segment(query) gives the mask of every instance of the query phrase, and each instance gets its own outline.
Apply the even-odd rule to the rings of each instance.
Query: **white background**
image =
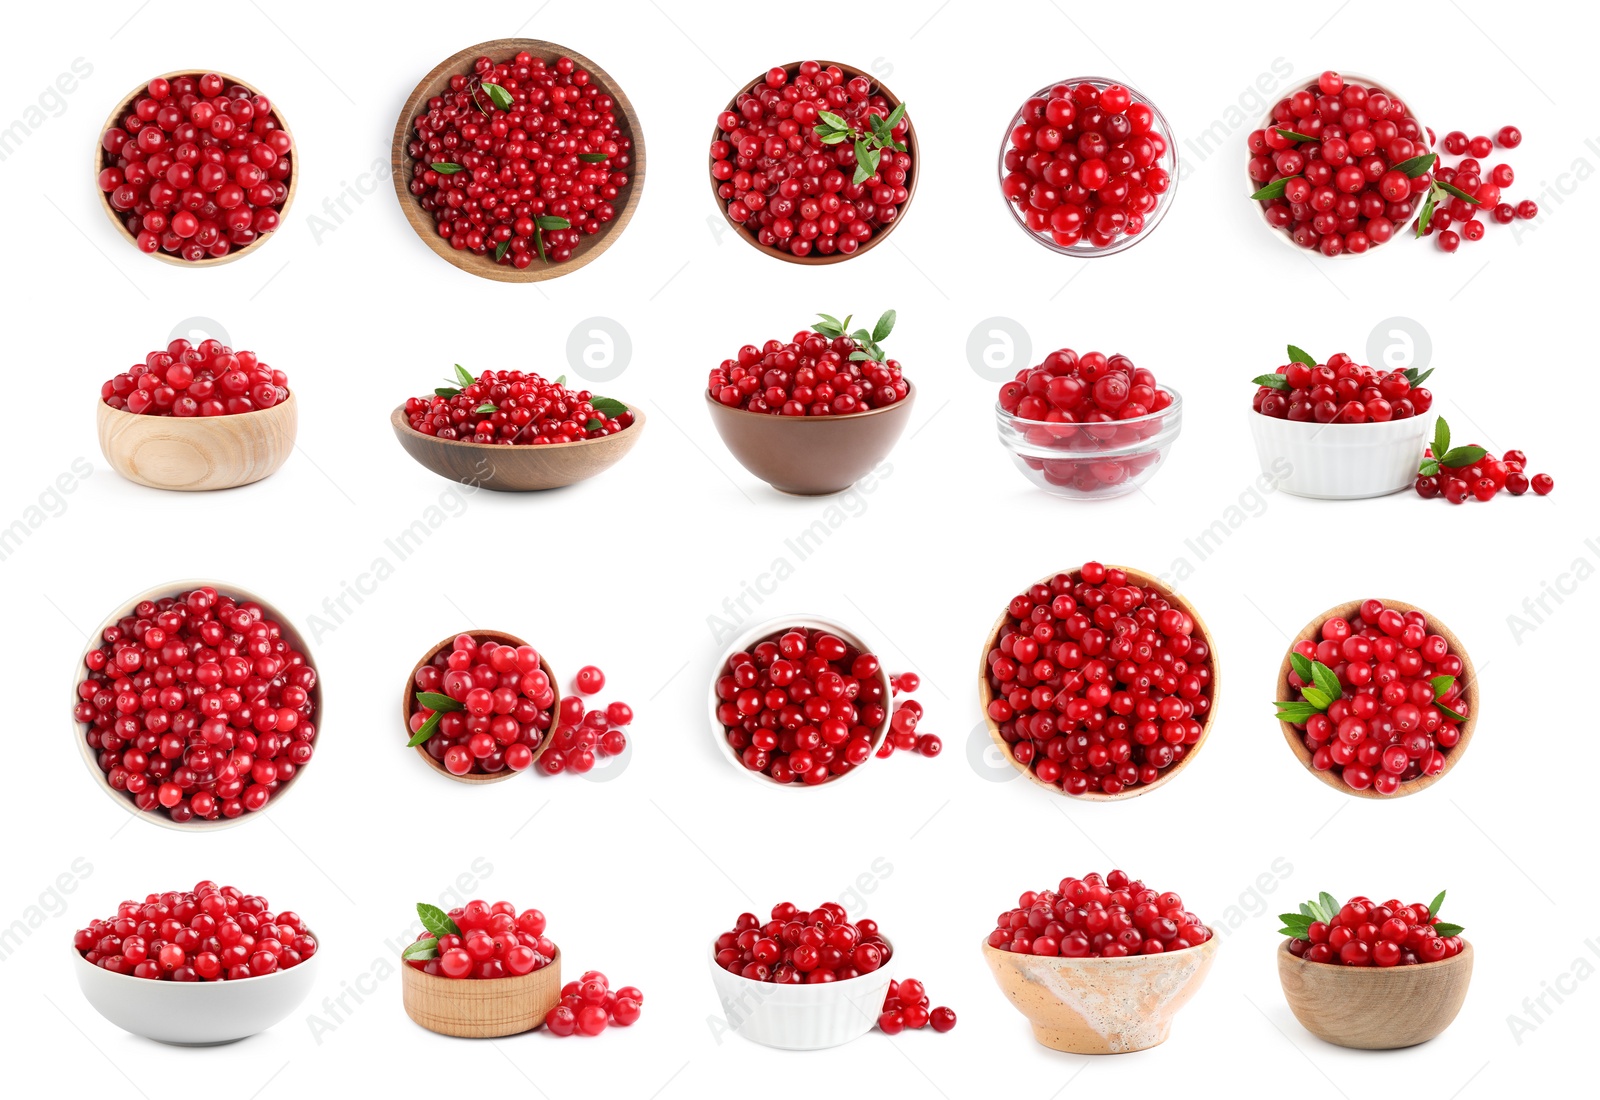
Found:
[[[1597,392],[1578,321],[1592,306],[1591,168],[1600,161],[1585,45],[1598,29],[1565,5],[1468,3],[1405,11],[1363,0],[1284,11],[1255,5],[888,3],[835,10],[655,3],[504,5],[241,3],[223,9],[128,1],[14,8],[0,50],[0,124],[23,118],[78,57],[93,68],[4,158],[10,371],[0,526],[21,518],[80,456],[94,468],[1,566],[10,693],[1,924],[37,924],[0,966],[9,1044],[67,1093],[162,1092],[189,1080],[269,1098],[350,1080],[425,1094],[472,1087],[652,1097],[892,1089],[899,1095],[1052,1097],[1108,1087],[1352,1095],[1377,1083],[1397,1094],[1471,1097],[1578,1083],[1582,1045],[1600,1016],[1600,983],[1570,977],[1599,933],[1588,808],[1596,585],[1583,581],[1520,643],[1507,618],[1598,549],[1587,427]],[[173,578],[211,577],[262,592],[304,628],[449,486],[404,457],[387,412],[456,363],[568,373],[567,339],[579,320],[610,317],[631,335],[631,363],[606,389],[652,418],[633,456],[604,476],[562,493],[475,497],[314,649],[327,696],[318,754],[290,799],[222,835],[186,836],[127,818],[87,776],[68,726],[68,683],[87,631],[132,593]],[[637,217],[599,262],[541,286],[500,285],[461,274],[427,250],[402,220],[384,166],[399,106],[420,76],[460,46],[515,33],[566,43],[610,70],[642,116],[650,167]],[[1187,558],[1183,588],[1215,631],[1224,684],[1218,728],[1187,775],[1151,796],[1113,805],[1073,804],[973,763],[978,647],[1006,600],[1035,578],[1092,558],[1165,572]],[[1410,239],[1332,263],[1275,242],[1240,195],[1253,85],[1277,63],[1301,81],[1330,66],[1383,77],[1437,130],[1523,128],[1512,196],[1537,198],[1545,216],[1448,256]],[[808,55],[868,66],[909,102],[923,148],[918,197],[890,242],[853,262],[811,270],[770,260],[723,231],[702,172],[713,118],[742,81]],[[720,648],[708,622],[835,504],[849,517],[755,612],[834,614],[876,640],[895,668],[916,668],[943,757],[878,760],[848,784],[794,794],[759,788],[722,761],[707,731],[704,695]],[[1366,358],[1369,333],[1398,316],[1429,334],[1438,404],[1462,442],[1525,448],[1557,492],[1455,508],[1409,495],[1344,505],[1252,494],[1257,468],[1247,429],[1250,377],[1280,364],[1284,343]],[[1267,705],[1286,637],[1328,605],[1369,594],[1410,600],[1440,616],[1465,640],[1480,670],[1483,718],[1470,756],[1429,792],[1381,803],[1346,798],[1299,770]],[[1211,977],[1161,1049],[1093,1061],[1045,1051],[992,985],[977,944],[1020,891],[1118,865],[1231,930]],[[136,255],[99,210],[88,167],[105,114],[150,75],[187,66],[226,70],[259,84],[289,118],[299,143],[299,195],[284,227],[256,255],[214,271],[179,270]],[[323,937],[323,974],[311,1001],[273,1030],[229,1048],[183,1051],[134,1039],[96,1016],[72,984],[70,933],[121,900],[213,876],[300,911]],[[872,317],[892,306],[901,319],[889,344],[921,391],[913,422],[875,493],[836,500],[783,499],[741,471],[712,433],[700,398],[707,370],[742,344],[792,334],[818,310]],[[534,641],[564,677],[592,660],[639,713],[628,772],[609,783],[530,775],[479,790],[440,779],[402,748],[394,697],[424,647],[466,626],[508,629]],[[792,1056],[719,1035],[704,946],[743,909],[847,897],[865,874],[864,908],[898,944],[897,965],[961,1015],[953,1034],[873,1035],[834,1051]],[[398,979],[371,980],[412,913],[481,859],[493,867],[477,893],[542,908],[573,972],[594,966],[646,990],[643,1021],[589,1041],[531,1034],[474,1046],[425,1033],[403,1016]],[[993,180],[996,145],[1020,100],[1053,79],[1093,73],[1125,79],[1155,99],[1184,142],[1185,173],[1170,217],[1132,252],[1088,264],[1052,255],[1013,226]],[[1472,989],[1457,1023],[1431,1044],[1396,1054],[1360,1054],[1320,1044],[1289,1016],[1274,976],[1275,913],[1318,891],[1425,899],[1443,887],[1478,956]],[[199,315],[288,373],[301,404],[300,448],[275,478],[225,495],[163,495],[123,481],[100,458],[93,433],[98,385]],[[968,334],[996,315],[1030,332],[1035,362],[1056,345],[1126,353],[1186,395],[1185,434],[1147,491],[1107,505],[1072,505],[1032,491],[994,441],[991,384],[969,365]],[[1243,499],[1251,516],[1205,561],[1184,545]],[[356,986],[376,991],[319,1037],[308,1014]],[[331,232],[324,202],[359,184],[370,192]],[[1573,992],[1538,1024],[1522,1004],[1557,983]],[[1205,156],[1189,144],[1221,119],[1228,140]],[[58,899],[50,889],[80,858],[90,870]]]

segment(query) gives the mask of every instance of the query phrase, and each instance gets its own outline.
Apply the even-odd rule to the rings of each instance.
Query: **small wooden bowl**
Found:
[[[1277,949],[1278,974],[1288,1005],[1299,1022],[1320,1039],[1333,1044],[1356,1049],[1380,1050],[1410,1047],[1433,1039],[1452,1023],[1464,1002],[1473,969],[1473,947],[1465,941],[1459,954],[1437,962],[1395,967],[1356,967],[1310,962],[1292,955],[1286,938]]]
[[[786,416],[752,412],[723,405],[708,393],[703,394],[715,429],[732,454],[746,470],[781,492],[797,495],[825,495],[843,491],[877,467],[889,453],[908,424],[917,389],[911,385],[905,398],[888,406],[840,416]]]
[[[245,247],[232,250],[223,257],[207,257],[197,261],[189,261],[163,250],[148,254],[139,249],[135,235],[129,231],[120,214],[111,204],[109,193],[100,192],[101,206],[122,237],[139,253],[176,266],[187,268],[202,268],[230,263],[254,252],[280,230],[262,234]],[[137,100],[147,94],[148,81],[128,94],[96,133],[94,172],[96,178],[105,167],[115,167],[117,156],[105,150],[100,139],[110,128],[121,125],[121,121],[132,111]],[[286,219],[296,193],[299,172],[297,165],[300,149],[280,108],[273,99],[271,113],[294,144],[291,153],[291,170],[286,180],[287,194],[281,207],[277,208],[280,218],[279,230]],[[214,69],[183,69],[163,74],[160,78],[170,80],[180,77],[215,73],[229,86],[237,84],[256,94],[262,94],[258,88],[249,82]]]
[[[985,641],[980,657],[978,695],[988,733],[1006,759],[1033,783],[1053,793],[1080,801],[1112,802],[1137,797],[1166,785],[1191,763],[1204,745],[1214,726],[1220,697],[1220,662],[1214,637],[1195,607],[1175,590],[1156,577],[1131,567],[1107,565],[1121,570],[1139,587],[1152,590],[1193,619],[1196,634],[1210,646],[1211,681],[1210,688],[1211,707],[1201,721],[1202,735],[1181,760],[1164,770],[1156,782],[1125,789],[1117,794],[1089,791],[1081,795],[1066,795],[1062,788],[1039,779],[1030,766],[1017,763],[997,724],[988,714],[988,706],[995,697],[988,679],[988,655],[996,646],[1001,631],[1009,619],[1009,611],[1002,612]],[[1035,583],[1048,584],[1056,574],[1052,574]],[[1074,569],[1066,571],[1075,578],[1079,571]]]
[[[633,448],[647,420],[640,408],[629,405],[635,423],[618,433],[598,439],[547,445],[499,445],[441,439],[411,429],[403,403],[391,413],[391,423],[399,443],[414,460],[441,477],[474,487],[507,492],[539,491],[564,487],[589,479],[616,464]]]
[[[240,414],[211,417],[182,417],[133,414],[98,401],[97,426],[100,448],[108,463],[125,479],[153,488],[182,491],[206,491],[233,488],[259,481],[275,473],[287,459],[295,446],[298,416],[295,395],[291,392],[284,401],[269,408]]]
[[[436,1033],[462,1038],[493,1038],[523,1033],[542,1026],[545,1015],[559,1003],[562,986],[559,949],[548,965],[526,975],[487,980],[453,979],[431,975],[401,961],[403,1008],[416,1024]]]
[[[854,253],[822,255],[815,252],[803,257],[763,245],[749,229],[728,216],[727,202],[716,193],[722,182],[710,175],[710,166],[716,162],[708,156],[708,173],[713,199],[730,227],[734,229],[739,237],[764,254],[793,264],[815,266],[837,263],[866,254],[885,240],[902,222],[914,198],[920,173],[921,157],[914,124],[907,112],[908,128],[904,143],[911,158],[911,165],[905,184],[908,194],[895,219],[885,230],[876,233]],[[817,61],[824,68],[835,66],[842,70],[847,81],[861,75],[871,81],[892,109],[902,102],[887,86],[876,80],[871,73],[835,61]],[[737,112],[739,97],[750,93],[764,83],[765,73],[748,83],[729,101],[723,110]],[[781,66],[792,77],[796,74],[801,61]],[[714,126],[711,141],[721,140],[722,130]]]
[[[473,629],[455,632],[430,648],[414,666],[408,678],[402,701],[402,728],[408,741],[412,735],[409,724],[418,707],[416,680],[417,673],[439,653],[452,647],[455,638],[465,632],[480,643],[491,642],[502,645],[522,646],[531,644],[516,636],[502,631]],[[508,768],[495,773],[470,773],[458,776],[450,772],[429,754],[425,745],[415,745],[415,750],[432,769],[449,779],[468,784],[489,784],[521,774]],[[559,713],[561,699],[558,679],[540,650],[540,667],[549,678],[556,697],[551,707],[552,725],[534,750],[532,763],[536,763],[552,743],[556,717]]]
[[[404,104],[395,129],[391,157],[395,191],[406,220],[429,247],[459,269],[482,278],[511,283],[539,282],[563,276],[588,264],[608,248],[631,220],[643,188],[646,168],[645,142],[638,115],[617,82],[605,71],[582,54],[560,45],[536,39],[502,38],[483,42],[458,51],[431,70],[417,85]],[[454,74],[467,74],[476,58],[486,56],[498,62],[524,51],[549,63],[566,56],[592,75],[592,83],[613,97],[619,113],[619,130],[632,141],[630,181],[614,205],[617,215],[592,236],[583,236],[569,260],[550,264],[536,263],[524,269],[496,262],[491,254],[478,255],[468,250],[456,250],[438,234],[435,221],[409,190],[413,164],[407,150],[415,119],[426,113],[426,101],[446,91]]]
[[[1457,745],[1444,752],[1445,766],[1440,773],[1403,782],[1393,795],[1381,795],[1372,789],[1358,790],[1349,787],[1334,771],[1320,771],[1312,766],[1312,754],[1305,744],[1302,731],[1291,724],[1280,720],[1280,726],[1287,744],[1308,772],[1323,782],[1347,795],[1371,799],[1392,799],[1413,794],[1425,789],[1444,777],[1466,752],[1478,720],[1478,700],[1475,669],[1470,657],[1457,636],[1432,614],[1405,602],[1383,599],[1384,606],[1401,612],[1420,611],[1428,618],[1430,631],[1446,638],[1451,652],[1461,657],[1464,670],[1458,680],[1466,682],[1471,711],[1460,728],[1461,735]],[[1288,679],[1291,668],[1290,655],[1298,642],[1319,638],[1322,622],[1336,616],[1348,619],[1359,611],[1362,600],[1354,600],[1329,609],[1307,624],[1291,643],[1280,666],[1276,696],[1277,701],[1286,701],[1294,697]]]

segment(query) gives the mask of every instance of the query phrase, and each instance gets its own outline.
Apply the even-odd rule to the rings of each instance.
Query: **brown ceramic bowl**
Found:
[[[1310,962],[1292,955],[1287,938],[1277,949],[1278,974],[1287,1002],[1298,1021],[1319,1038],[1336,1045],[1359,1049],[1397,1049],[1416,1045],[1434,1038],[1452,1023],[1464,1002],[1473,969],[1473,948],[1465,941],[1459,954],[1437,962],[1395,967],[1356,967]]]
[[[1470,709],[1465,722],[1460,727],[1461,736],[1457,745],[1444,752],[1445,767],[1440,773],[1403,782],[1393,795],[1381,795],[1371,789],[1357,790],[1350,787],[1332,770],[1322,771],[1312,766],[1312,754],[1305,744],[1302,731],[1291,724],[1280,720],[1280,726],[1286,743],[1308,772],[1326,784],[1348,795],[1372,799],[1391,799],[1416,793],[1432,785],[1449,773],[1466,752],[1477,724],[1479,705],[1475,669],[1471,659],[1458,637],[1432,614],[1405,602],[1383,599],[1384,606],[1401,612],[1420,611],[1427,617],[1430,631],[1446,638],[1452,652],[1460,657],[1464,667],[1460,679],[1466,683]],[[1308,623],[1292,641],[1280,665],[1275,698],[1279,701],[1289,700],[1294,692],[1287,679],[1291,670],[1290,654],[1300,641],[1319,638],[1322,623],[1333,616],[1348,618],[1357,613],[1363,600],[1354,600],[1329,609]]]
[[[906,397],[888,406],[840,416],[787,416],[753,412],[724,405],[706,392],[704,396],[713,424],[728,449],[746,470],[781,492],[797,495],[821,495],[842,492],[877,467],[892,449],[908,423],[917,390],[910,382]]]
[[[135,235],[129,231],[121,215],[111,204],[109,193],[100,192],[101,206],[120,234],[136,252],[173,265],[186,268],[202,268],[229,263],[254,253],[282,229],[295,196],[298,180],[299,143],[295,141],[290,155],[291,171],[286,179],[287,195],[279,210],[280,229],[260,235],[245,247],[232,250],[225,256],[189,261],[163,250],[146,254],[139,249]],[[96,176],[105,168],[116,166],[117,156],[106,151],[99,138],[108,130],[117,125],[132,111],[136,101],[147,94],[148,81],[124,97],[96,134],[94,171]],[[163,74],[162,78],[170,80],[180,77],[215,73],[222,78],[227,86],[238,85],[246,88],[254,94],[262,94],[258,88],[249,82],[215,69],[183,69]],[[271,112],[282,130],[294,140],[288,124],[274,99]]]
[[[521,646],[530,644],[514,635],[502,631],[473,629],[465,631],[457,631],[433,646],[416,662],[407,681],[402,700],[402,729],[407,740],[412,736],[409,723],[418,708],[416,680],[417,673],[439,653],[452,648],[455,638],[465,632],[480,643],[491,642],[501,645]],[[521,773],[506,768],[496,773],[469,773],[465,775],[454,775],[428,753],[425,745],[417,745],[414,750],[437,773],[450,779],[467,784],[484,784],[497,782]],[[551,744],[555,721],[561,701],[558,680],[548,661],[540,650],[540,667],[550,679],[556,697],[551,707],[552,725],[534,751],[529,771]]]
[[[409,1017],[420,1026],[440,1034],[468,1038],[494,1038],[523,1033],[542,1026],[545,1015],[559,1003],[561,986],[560,949],[547,965],[526,975],[494,979],[455,979],[431,975],[401,961],[403,1007]]]
[[[802,257],[761,244],[750,229],[727,216],[727,202],[717,194],[721,182],[710,175],[710,165],[715,162],[708,156],[708,173],[713,199],[730,227],[734,229],[738,236],[762,253],[790,263],[811,266],[833,264],[866,254],[885,240],[903,220],[915,195],[921,165],[920,150],[914,124],[907,112],[908,128],[904,143],[911,158],[911,165],[905,185],[908,195],[897,216],[887,229],[876,233],[854,253],[823,255],[814,252]],[[847,80],[862,75],[873,83],[877,92],[885,98],[891,110],[902,102],[887,86],[876,80],[871,73],[835,61],[818,61],[822,67],[836,66],[843,71]],[[764,83],[764,74],[747,83],[725,106],[724,111],[737,111],[739,100]],[[801,61],[781,66],[791,77],[797,72]],[[721,140],[722,130],[714,126],[711,141]]]
[[[461,270],[480,277],[503,282],[527,283],[549,280],[575,271],[597,258],[619,237],[636,210],[644,183],[646,163],[644,139],[640,121],[628,97],[609,74],[580,53],[560,45],[535,39],[503,38],[480,43],[461,50],[441,62],[420,81],[405,102],[396,125],[391,154],[394,187],[404,215],[417,234],[436,253]],[[492,255],[454,249],[437,231],[435,221],[410,191],[413,161],[407,150],[415,119],[426,112],[426,101],[448,89],[452,75],[469,73],[476,58],[486,56],[498,63],[524,51],[547,62],[566,56],[592,75],[593,84],[611,95],[617,106],[619,130],[632,141],[630,181],[615,204],[616,216],[593,235],[583,237],[569,259],[560,263],[535,263],[524,269],[496,262]]]
[[[1210,688],[1211,707],[1202,719],[1201,737],[1181,760],[1164,770],[1156,782],[1125,789],[1116,794],[1093,791],[1067,797],[1082,801],[1111,802],[1137,797],[1166,785],[1191,764],[1202,748],[1214,727],[1220,695],[1220,662],[1214,637],[1195,607],[1182,595],[1154,576],[1126,566],[1113,566],[1124,571],[1137,586],[1154,591],[1193,619],[1196,634],[1209,644],[1212,676]],[[1009,619],[1009,611],[1003,611],[987,637],[980,655],[978,694],[986,728],[1006,759],[1034,784],[1059,795],[1065,794],[1062,788],[1039,779],[1030,767],[1016,761],[996,722],[988,716],[988,706],[995,697],[988,679],[988,655],[998,642],[1000,632]],[[1048,584],[1055,573],[1035,583]],[[1079,570],[1066,571],[1077,578]]]
[[[505,445],[481,444],[466,440],[446,440],[411,429],[403,403],[391,413],[391,425],[400,444],[414,460],[437,475],[462,484],[498,491],[521,492],[561,488],[593,477],[620,461],[633,447],[645,425],[645,416],[639,408],[629,405],[635,423],[618,433],[597,439],[558,444],[534,445]]]

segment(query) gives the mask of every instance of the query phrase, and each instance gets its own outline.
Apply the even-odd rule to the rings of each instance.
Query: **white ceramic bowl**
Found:
[[[314,984],[321,957],[321,950],[295,967],[264,976],[231,981],[181,982],[147,979],[111,972],[86,961],[74,948],[72,965],[81,991],[97,1012],[110,1022],[134,1034],[168,1044],[190,1046],[218,1045],[249,1037],[280,1022],[300,1005]]]
[[[736,653],[747,652],[762,640],[787,628],[796,627],[827,631],[858,650],[875,654],[882,658],[883,650],[835,621],[812,615],[795,615],[772,619],[752,627],[738,636],[717,661],[709,690],[709,714],[712,737],[725,759],[742,774],[768,788],[809,791],[830,787],[857,774],[872,762],[875,756],[850,771],[815,786],[802,783],[778,783],[765,774],[749,769],[728,742],[725,728],[717,717],[719,702],[715,683],[727,670],[728,659]],[[881,666],[878,676],[884,691],[885,717],[871,739],[874,755],[889,732],[893,706],[893,692],[886,666]]]
[[[1413,486],[1434,419],[1430,413],[1381,423],[1329,424],[1272,418],[1252,411],[1248,413],[1262,472],[1277,482],[1278,489],[1299,496],[1323,499],[1360,499],[1392,494]]]
[[[774,1048],[790,1050],[815,1050],[843,1045],[868,1033],[876,1025],[892,979],[890,964],[859,978],[825,983],[793,985],[759,982],[731,973],[716,963],[714,947],[709,956],[713,979],[729,1027],[748,1040]]]

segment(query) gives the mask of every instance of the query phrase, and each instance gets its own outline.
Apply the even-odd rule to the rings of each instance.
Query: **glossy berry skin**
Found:
[[[605,676],[602,670],[595,666],[589,665],[579,669],[575,679],[575,685],[578,691],[585,695],[592,695],[597,693],[605,687]]]
[[[1021,895],[1017,906],[1000,914],[986,942],[995,950],[1046,956],[1113,958],[1139,954],[1169,953],[1198,946],[1211,938],[1213,932],[1195,915],[1185,909],[1179,894],[1154,891],[1118,869],[1105,875],[1097,873],[1062,879],[1055,890],[1028,891]]]
[[[880,969],[892,959],[892,947],[881,937],[875,920],[850,921],[843,905],[826,901],[813,910],[806,910],[786,901],[773,906],[765,923],[753,913],[741,913],[732,928],[718,936],[712,945],[716,964],[729,972],[761,983],[800,984],[851,980]]]
[[[789,341],[771,340],[759,347],[748,344],[709,373],[707,394],[727,407],[774,415],[821,417],[847,415],[882,408],[904,399],[911,390],[898,360],[852,359],[860,347],[851,336],[827,337],[815,331],[796,332]]]
[[[909,978],[891,982],[878,1021],[878,1028],[887,1035],[895,1035],[907,1030],[921,1030],[931,1025],[935,1031],[943,1033],[954,1028],[956,1021],[955,1013],[947,1007],[930,1007],[931,1002],[922,982]]]
[[[1283,378],[1283,386],[1259,385],[1252,401],[1253,410],[1261,415],[1287,420],[1350,423],[1385,422],[1424,414],[1432,407],[1433,397],[1428,389],[1413,384],[1403,370],[1385,372],[1355,362],[1348,354],[1337,353],[1324,364],[1289,363],[1278,367],[1275,373]]]
[[[546,917],[537,909],[518,910],[508,901],[487,902],[477,898],[447,912],[448,924],[445,934],[437,936],[426,930],[417,936],[418,943],[435,940],[433,957],[405,959],[406,965],[434,976],[457,980],[486,980],[527,975],[548,966],[557,952],[556,945],[545,935]]]
[[[483,372],[463,387],[443,387],[450,392],[407,398],[404,408],[411,429],[441,439],[500,445],[548,445],[603,438],[631,427],[635,421],[632,411],[604,412],[596,409],[595,402],[605,400],[587,390],[575,390],[531,372],[504,370]]]
[[[529,769],[555,720],[556,692],[536,650],[529,646],[514,646],[464,632],[439,650],[414,674],[414,692],[447,696],[457,707],[440,711],[432,732],[420,747],[452,775],[480,775]],[[418,736],[437,713],[417,698],[406,728],[412,740]]]
[[[211,338],[193,346],[187,339],[174,339],[165,349],[152,350],[143,360],[105,382],[100,390],[103,402],[112,408],[140,415],[187,417],[210,417],[239,414],[270,408],[283,402],[289,395],[286,374],[261,362],[253,351],[236,351]]]
[[[1425,903],[1402,904],[1397,898],[1378,903],[1363,895],[1349,899],[1330,922],[1314,921],[1303,938],[1290,938],[1290,953],[1309,962],[1362,967],[1408,966],[1441,961],[1459,954],[1465,946],[1457,928],[1443,926]]]
[[[1502,491],[1517,497],[1525,494],[1532,485],[1538,493],[1537,485],[1542,477],[1546,494],[1553,488],[1553,481],[1548,474],[1527,475],[1527,457],[1522,450],[1511,449],[1498,458],[1489,452],[1470,467],[1443,467],[1435,474],[1420,474],[1414,485],[1416,493],[1425,499],[1441,496],[1453,503],[1461,503],[1470,498],[1483,502],[1491,500]],[[1425,453],[1425,462],[1433,457],[1431,446]]]

